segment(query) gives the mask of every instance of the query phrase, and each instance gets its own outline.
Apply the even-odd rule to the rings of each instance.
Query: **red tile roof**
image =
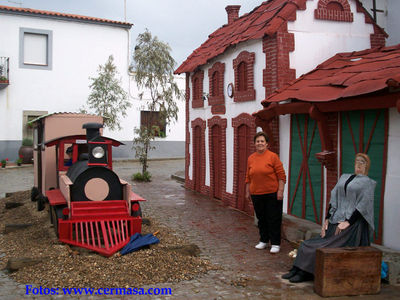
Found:
[[[0,13],[3,12],[19,14],[24,14],[37,16],[52,17],[69,19],[73,19],[81,21],[96,23],[102,23],[119,26],[124,27],[128,27],[130,28],[133,24],[125,22],[111,20],[107,19],[97,18],[79,15],[72,14],[62,13],[51,11],[39,10],[27,8],[22,8],[6,6],[0,5]]]
[[[276,91],[261,103],[265,106],[273,102],[278,102],[286,100],[297,100],[311,102],[325,102],[372,93],[391,87],[400,86],[400,44],[395,46],[374,48],[356,52],[340,53],[327,60],[308,73],[301,76],[286,87]]]
[[[276,32],[280,26],[292,17],[296,10],[304,6],[306,0],[272,0],[263,2],[261,5],[255,8],[250,12],[240,17],[231,23],[223,26],[210,35],[207,41],[198,48],[185,60],[175,72],[177,74],[194,71],[197,67],[206,63],[211,59],[225,52],[228,47],[250,40],[262,38],[265,34],[272,34]]]
[[[208,39],[199,47],[179,66],[175,72],[177,74],[188,72],[192,72],[198,67],[205,64],[213,58],[225,52],[231,46],[250,40],[259,39],[266,35],[271,35],[277,32],[281,25],[291,20],[295,20],[297,10],[306,8],[306,0],[270,0],[264,2],[250,12],[240,17],[231,23],[223,26],[210,35]],[[377,26],[371,17],[358,0],[357,0],[357,11],[365,13],[366,23],[372,23],[376,30],[386,35],[383,29]]]

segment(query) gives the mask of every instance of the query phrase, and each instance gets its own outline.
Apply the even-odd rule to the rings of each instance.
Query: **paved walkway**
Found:
[[[150,161],[150,171],[153,175],[153,181],[149,183],[133,183],[134,191],[145,197],[148,201],[142,205],[143,215],[156,219],[161,223],[169,226],[176,232],[185,236],[190,242],[198,245],[202,251],[201,255],[223,269],[212,271],[193,280],[176,283],[168,283],[143,287],[172,288],[172,297],[151,297],[142,299],[283,299],[323,299],[314,293],[312,282],[297,284],[291,284],[279,278],[291,266],[291,261],[287,254],[292,249],[287,242],[283,241],[281,253],[274,255],[265,250],[257,250],[253,247],[258,240],[258,231],[255,226],[252,218],[236,210],[225,207],[222,203],[183,188],[181,183],[171,179],[171,175],[184,169],[184,160]],[[24,295],[25,287],[10,280],[4,273],[0,273],[0,299],[19,299]],[[400,299],[400,288],[383,284],[380,295],[361,296],[356,299]],[[120,177],[129,180],[133,173],[140,171],[139,163],[127,162],[118,162],[113,166]],[[21,169],[12,173],[8,173],[11,179],[20,180],[26,183],[22,177],[32,175],[28,170]],[[354,297],[336,297],[330,299],[354,299]],[[0,172],[0,179],[3,183],[4,173]],[[39,299],[53,299],[50,297],[40,297]],[[94,299],[86,296],[78,299]],[[0,188],[0,193],[4,192],[4,186]],[[31,187],[24,186],[21,190]],[[10,182],[9,190],[13,188]]]

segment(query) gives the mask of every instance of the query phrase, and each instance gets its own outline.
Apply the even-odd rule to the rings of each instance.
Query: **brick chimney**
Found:
[[[239,17],[239,11],[241,6],[239,5],[227,5],[225,9],[227,13],[228,17],[228,24],[230,24]]]

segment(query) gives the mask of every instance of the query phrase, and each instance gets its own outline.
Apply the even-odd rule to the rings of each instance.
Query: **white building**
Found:
[[[1,33],[0,38],[0,63],[3,67],[0,71],[7,81],[0,79],[0,158],[8,158],[12,161],[17,158],[22,139],[32,135],[31,129],[25,125],[29,120],[44,114],[58,112],[75,112],[86,103],[89,93],[90,77],[97,77],[98,66],[105,64],[109,56],[113,55],[115,64],[121,78],[122,86],[129,94],[132,105],[126,118],[121,121],[122,130],[110,132],[106,129],[105,134],[127,144],[115,152],[115,158],[134,158],[134,153],[131,147],[134,127],[140,126],[141,104],[138,100],[136,84],[130,78],[128,71],[130,60],[130,23],[62,13],[14,7],[0,6]],[[184,156],[184,131],[179,129],[179,124],[175,124],[166,129],[167,136],[155,142],[158,149],[151,153],[150,156],[161,157],[164,143],[168,145],[167,157]],[[178,83],[183,87],[183,79],[177,78]],[[184,115],[182,100],[181,116]]]

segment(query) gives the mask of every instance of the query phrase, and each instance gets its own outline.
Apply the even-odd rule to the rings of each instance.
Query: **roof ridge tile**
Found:
[[[72,19],[85,20],[96,22],[115,24],[119,25],[128,26],[132,26],[133,24],[126,22],[112,20],[81,15],[76,14],[64,13],[54,11],[34,9],[30,8],[23,8],[8,6],[0,5],[0,12],[3,11],[13,12],[20,13],[26,13],[34,15],[53,16],[68,18]]]

